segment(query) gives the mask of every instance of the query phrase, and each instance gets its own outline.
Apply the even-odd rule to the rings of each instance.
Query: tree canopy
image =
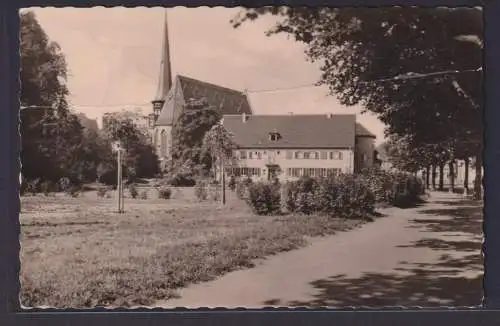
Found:
[[[386,126],[386,133],[401,136],[411,136],[413,145],[434,144],[450,142],[450,138],[467,145],[469,152],[480,156],[482,144],[482,36],[483,32],[482,11],[478,8],[426,8],[404,7],[376,8],[318,8],[269,7],[256,9],[246,9],[231,22],[236,28],[246,21],[255,19],[268,13],[281,18],[274,28],[268,31],[268,35],[283,33],[291,35],[295,40],[306,44],[306,54],[308,58],[321,64],[321,75],[318,85],[324,85],[345,105],[361,104],[369,111],[375,113]]]
[[[84,138],[83,129],[77,117],[69,112],[66,98],[68,91],[66,86],[67,68],[65,58],[57,43],[51,42],[32,12],[23,12],[20,17],[20,59],[21,63],[20,74],[21,86],[20,101],[22,107],[29,107],[21,111],[21,123],[22,145],[21,155],[23,177],[30,179],[41,179],[55,181],[65,176],[75,181],[81,181],[83,175],[78,175],[78,170],[87,176],[87,171],[83,171],[88,164],[82,161],[86,157],[81,146]]]
[[[482,74],[483,40],[483,17],[481,8],[428,8],[406,7],[366,8],[320,8],[267,7],[255,9],[245,9],[231,22],[236,29],[244,23],[268,14],[278,17],[278,23],[267,34],[285,33],[306,45],[305,54],[309,60],[320,63],[321,75],[317,84],[327,86],[331,93],[339,99],[340,103],[349,106],[358,104],[376,115],[386,126],[386,135],[404,139],[406,153],[422,153],[428,151],[434,156],[428,160],[441,165],[445,159],[464,158],[474,156],[476,160],[476,193],[480,192],[483,139],[482,117],[483,113],[483,78]]]
[[[221,118],[221,114],[217,108],[209,106],[206,100],[188,100],[178,118],[175,122],[172,129],[172,147],[171,151],[172,161],[175,167],[186,167],[192,170],[197,170],[210,171],[211,167],[211,155],[203,151],[203,143],[205,135],[211,128],[219,122]]]
[[[98,177],[107,176],[108,183],[114,183],[116,179],[116,161],[111,151],[111,141],[119,138],[125,143],[127,154],[125,159],[126,173],[129,178],[138,177],[151,177],[158,172],[158,161],[146,132],[134,119],[138,118],[138,112],[122,112],[114,117],[120,124],[112,133],[95,131],[83,127],[78,116],[69,110],[66,98],[69,92],[66,85],[67,67],[65,57],[57,43],[51,41],[38,22],[34,14],[30,11],[21,13],[20,40],[21,70],[21,88],[20,101],[23,108],[21,112],[21,124],[22,146],[21,154],[22,164],[22,172],[24,179],[58,182],[62,178],[68,178],[74,183],[93,182]]]

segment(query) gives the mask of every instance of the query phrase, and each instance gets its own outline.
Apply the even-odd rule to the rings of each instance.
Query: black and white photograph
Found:
[[[162,308],[367,307],[423,307],[480,306],[483,293],[483,93],[483,9],[479,7],[269,7],[255,8],[195,7],[93,7],[35,7],[20,9],[20,132],[21,136],[20,213],[20,303],[23,308],[113,308],[158,307]]]

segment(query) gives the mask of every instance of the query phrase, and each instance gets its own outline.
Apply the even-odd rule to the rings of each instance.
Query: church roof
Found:
[[[331,116],[317,114],[311,115],[260,115],[246,116],[246,122],[242,115],[226,115],[223,119],[223,125],[234,135],[234,139],[237,145],[243,148],[295,148],[299,149],[306,148],[326,149],[331,148],[343,149],[355,147],[355,136],[374,136],[363,126],[356,122],[356,116],[347,114],[335,114]],[[271,140],[268,134],[275,132],[279,134],[278,140]]]
[[[180,114],[186,101],[190,99],[200,99],[205,98],[210,105],[220,109],[223,115],[232,114],[253,114],[247,97],[243,92],[225,87],[202,81],[185,76],[177,75],[175,79],[174,84],[166,96],[164,105],[158,118],[156,125],[171,125]]]

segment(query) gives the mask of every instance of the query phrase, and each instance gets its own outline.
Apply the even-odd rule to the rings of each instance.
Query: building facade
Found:
[[[226,174],[238,177],[247,176],[255,180],[267,180],[277,178],[281,180],[290,180],[297,179],[303,176],[320,177],[325,177],[343,173],[355,173],[372,165],[374,161],[374,148],[375,136],[363,126],[356,122],[356,115],[254,115],[250,116],[243,114],[224,116],[222,123],[233,136],[238,148],[234,152],[234,158],[231,163],[226,164]]]

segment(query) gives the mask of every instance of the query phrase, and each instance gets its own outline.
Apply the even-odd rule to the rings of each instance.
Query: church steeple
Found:
[[[155,96],[152,102],[153,106],[153,114],[155,123],[161,111],[163,105],[165,101],[165,97],[172,86],[171,65],[170,58],[170,50],[169,45],[168,30],[167,9],[165,9],[164,18],[164,27],[162,43],[162,50],[160,66],[160,71],[157,91]]]

